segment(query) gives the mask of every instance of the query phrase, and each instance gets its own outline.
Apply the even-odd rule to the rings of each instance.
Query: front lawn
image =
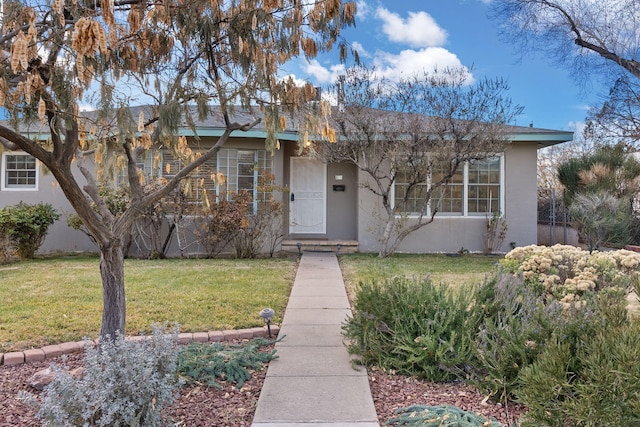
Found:
[[[284,312],[295,274],[296,262],[290,259],[252,259],[248,260],[204,259],[172,259],[168,260],[126,260],[125,271],[127,306],[127,334],[149,333],[151,324],[160,322],[179,323],[181,332],[191,332],[243,328],[264,325],[258,314],[263,307],[272,307],[276,312],[275,322],[279,322]],[[77,341],[86,336],[98,337],[102,312],[102,290],[99,272],[99,259],[90,257],[68,257],[64,258],[35,260],[0,266],[0,352],[12,351],[68,341]]]
[[[401,276],[411,278],[423,278],[429,275],[434,282],[446,283],[452,286],[481,284],[486,274],[493,270],[497,263],[502,257],[471,254],[466,254],[459,256],[453,256],[442,254],[398,254],[382,259],[375,254],[355,254],[340,255],[339,259],[345,282],[350,298],[354,295],[355,289],[360,282],[380,281],[393,277]]]

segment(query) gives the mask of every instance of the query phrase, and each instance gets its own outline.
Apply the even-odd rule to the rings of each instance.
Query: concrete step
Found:
[[[293,253],[314,252],[354,253],[358,251],[358,240],[339,240],[317,239],[289,239],[283,241],[281,245],[283,251]]]

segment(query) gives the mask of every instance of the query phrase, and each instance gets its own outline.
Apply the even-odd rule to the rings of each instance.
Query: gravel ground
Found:
[[[485,401],[484,396],[471,387],[459,383],[435,384],[404,376],[392,375],[373,369],[368,373],[375,406],[381,425],[394,416],[394,410],[416,404],[430,405],[449,404],[489,417],[493,417],[505,424],[513,421],[523,411],[522,407],[512,405],[506,407]],[[172,407],[167,409],[166,414],[173,422],[175,426],[202,427],[237,427],[250,426],[253,417],[266,370],[253,373],[253,378],[238,390],[232,385],[227,384],[220,390],[200,385],[195,385],[181,388],[179,397]],[[28,384],[28,379],[36,372],[50,366],[51,361],[30,363],[14,366],[0,366],[0,427],[19,426],[29,427],[42,425],[35,419],[35,410],[22,402],[17,396],[20,390],[37,393]],[[67,365],[73,368],[82,365],[82,354],[68,356]]]

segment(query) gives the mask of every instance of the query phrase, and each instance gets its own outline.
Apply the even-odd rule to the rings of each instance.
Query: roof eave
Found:
[[[510,135],[509,139],[514,143],[520,143],[533,142],[537,143],[539,149],[548,147],[571,141],[573,140],[574,132],[566,131],[544,131],[542,132],[536,132],[518,133]]]

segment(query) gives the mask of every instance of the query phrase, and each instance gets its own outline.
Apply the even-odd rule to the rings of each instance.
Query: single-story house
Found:
[[[259,125],[248,131],[236,131],[215,158],[202,167],[196,175],[194,190],[205,189],[210,197],[218,192],[220,183],[215,181],[212,172],[223,173],[225,185],[229,191],[249,190],[259,199],[257,168],[274,176],[273,185],[279,188],[276,197],[283,202],[284,210],[281,227],[282,242],[277,247],[296,251],[301,247],[330,245],[335,249],[374,252],[378,251],[378,235],[380,227],[376,225],[377,212],[380,208],[378,199],[363,186],[368,178],[353,165],[345,163],[326,164],[312,157],[299,155],[297,129],[288,129],[279,133],[280,148],[272,153],[265,149],[266,130]],[[450,206],[457,206],[454,212],[439,211],[433,223],[417,231],[404,240],[398,251],[417,253],[435,252],[452,253],[460,250],[483,251],[485,247],[487,214],[477,207],[483,205],[468,192],[469,176],[473,173],[475,186],[491,186],[492,202],[497,202],[509,228],[499,251],[507,251],[512,247],[537,243],[537,153],[539,149],[572,140],[573,132],[514,126],[509,128],[511,143],[503,153],[482,163],[482,170],[466,165],[462,170],[460,200]],[[54,179],[29,154],[5,150],[1,153],[0,172],[0,208],[21,202],[32,203],[49,202],[64,215],[71,214],[71,208]],[[63,218],[51,227],[40,252],[63,251],[95,251],[96,247],[85,234],[69,227]],[[181,132],[194,146],[194,150],[205,149],[215,143],[224,130],[221,120],[214,116],[196,124],[199,147],[195,145],[194,133],[186,125]],[[175,173],[180,163],[165,151],[144,160],[139,166],[147,172],[166,176]],[[203,247],[191,236],[177,233],[170,243],[168,255],[192,255],[204,253]],[[47,138],[46,129],[37,123],[20,130],[25,135],[32,138]],[[195,206],[187,215],[197,215],[197,193],[184,202]]]

